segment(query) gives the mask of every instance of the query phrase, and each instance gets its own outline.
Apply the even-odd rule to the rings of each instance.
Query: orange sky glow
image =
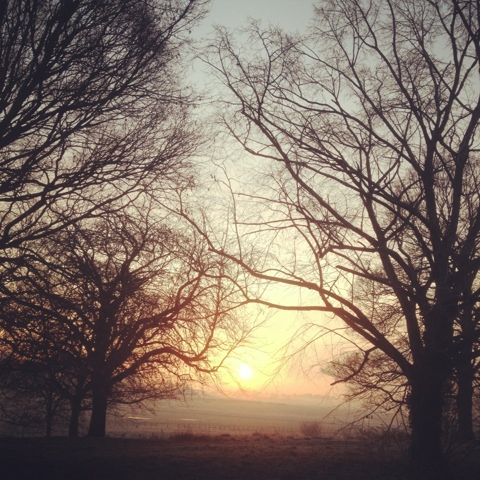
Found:
[[[293,357],[287,361],[288,356],[300,349],[314,334],[319,334],[311,328],[306,336],[299,337],[298,333],[306,323],[320,323],[321,315],[317,313],[307,315],[298,315],[294,312],[268,311],[266,324],[256,332],[249,345],[238,349],[219,372],[219,388],[228,395],[252,398],[279,395],[338,395],[341,389],[331,387],[332,378],[321,373],[336,346],[336,340],[330,336],[324,337],[306,352]],[[224,26],[231,30],[246,27],[251,20],[259,20],[264,27],[271,25],[278,26],[292,32],[305,30],[311,20],[313,11],[313,1],[307,0],[213,0],[210,5],[210,12],[192,34],[201,41],[206,41],[214,35],[214,26]],[[193,67],[193,81],[197,83],[200,75],[200,84],[209,85],[208,69]],[[229,146],[230,156],[245,158],[238,146]],[[251,376],[245,373],[246,369],[251,369]]]

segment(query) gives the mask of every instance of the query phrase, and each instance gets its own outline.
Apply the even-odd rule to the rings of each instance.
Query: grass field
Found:
[[[101,439],[33,438],[0,438],[0,479],[5,480],[211,480],[219,479],[232,480],[246,479],[251,480],[305,480],[322,479],[329,480],[405,480],[413,478],[407,467],[407,456],[403,447],[379,440],[354,439],[316,438],[271,436],[259,434],[244,436],[221,435],[215,436],[196,435],[185,432],[168,438],[156,439],[132,439],[110,438]],[[453,466],[455,480],[478,480],[480,476],[480,452],[478,446],[461,460],[457,458]]]

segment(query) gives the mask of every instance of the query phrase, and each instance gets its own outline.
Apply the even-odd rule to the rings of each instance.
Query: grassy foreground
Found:
[[[321,438],[268,437],[264,435],[240,436],[219,436],[215,437],[180,435],[167,439],[130,439],[0,438],[0,479],[5,480],[166,480],[213,480],[217,479],[284,480],[324,479],[333,480],[405,480],[411,478],[407,468],[406,456],[402,449],[388,446],[381,442],[369,443],[362,440],[341,440]],[[478,448],[470,454],[454,466],[456,480],[475,480],[480,478],[480,457]]]

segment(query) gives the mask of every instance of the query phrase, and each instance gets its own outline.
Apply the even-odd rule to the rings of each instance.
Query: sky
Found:
[[[208,14],[191,32],[192,36],[201,43],[214,38],[215,27],[225,27],[230,31],[246,28],[252,20],[259,21],[262,27],[276,26],[292,33],[305,31],[312,19],[314,0],[211,0]],[[202,62],[195,62],[192,66],[192,80],[199,88],[208,83],[208,79],[206,79]]]
[[[227,394],[256,398],[266,396],[320,395],[336,395],[340,389],[332,389],[330,385],[332,379],[321,374],[322,363],[326,362],[332,350],[332,339],[323,339],[324,344],[318,343],[316,350],[311,350],[307,358],[303,355],[303,362],[291,362],[279,370],[284,355],[283,348],[294,337],[305,321],[293,312],[268,312],[271,316],[266,326],[257,332],[256,339],[250,347],[238,350],[227,363],[230,372],[222,376],[222,387]],[[259,20],[264,27],[277,26],[291,32],[304,31],[311,20],[313,11],[313,0],[212,0],[209,13],[193,33],[196,38],[207,39],[213,36],[215,26],[222,26],[231,30],[240,29],[247,26],[250,20]],[[301,339],[290,346],[290,352],[303,345]],[[208,78],[203,78],[204,84],[209,85]],[[317,317],[306,321],[317,321]]]
[[[212,0],[211,6],[209,14],[200,27],[200,33],[208,32],[212,25],[221,25],[230,28],[240,28],[246,24],[250,19],[261,20],[262,25],[266,26],[271,25],[279,26],[288,30],[304,29],[310,21],[313,9],[313,4],[312,0]]]

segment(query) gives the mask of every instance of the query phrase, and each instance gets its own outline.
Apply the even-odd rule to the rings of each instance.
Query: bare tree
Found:
[[[390,359],[407,379],[414,466],[427,478],[441,478],[446,475],[441,442],[443,406],[458,349],[453,333],[464,305],[478,303],[478,287],[480,223],[478,122],[480,118],[478,3],[472,1],[342,0],[320,2],[310,35],[295,39],[275,30],[263,31],[254,24],[246,45],[237,46],[229,35],[221,30],[212,64],[227,89],[222,107],[227,128],[251,155],[272,165],[271,183],[244,194],[262,204],[256,216],[251,206],[242,218],[239,204],[234,211],[239,248],[228,251],[211,241],[211,249],[240,264],[247,272],[266,284],[291,286],[304,293],[304,304],[287,306],[274,297],[250,298],[258,303],[287,309],[308,310],[333,315],[350,329],[352,334]],[[392,330],[354,298],[358,278],[385,287],[402,313]],[[250,248],[243,245],[250,234],[255,240]]]
[[[2,345],[2,354],[0,358],[0,422],[7,427],[13,427],[13,431],[19,428],[28,434],[36,434],[43,430],[46,436],[50,437],[55,429],[66,417],[68,406],[66,399],[58,392],[56,385],[51,382],[51,376],[46,364],[26,359],[8,350]],[[3,356],[4,352],[9,356]]]
[[[182,175],[182,170],[199,145],[199,134],[190,119],[191,96],[186,93],[179,78],[182,67],[181,53],[191,27],[204,14],[205,0],[160,0],[152,2],[140,0],[76,0],[72,1],[6,0],[0,4],[0,202],[0,297],[3,307],[1,328],[11,333],[13,326],[5,323],[9,319],[19,320],[9,309],[12,292],[12,271],[18,273],[28,261],[27,245],[70,226],[76,222],[122,208],[164,176]],[[86,394],[87,382],[86,372],[70,362],[71,358],[45,346],[49,358],[36,359],[31,363],[48,361],[45,365],[71,404],[74,430]],[[38,313],[31,331],[36,333],[18,340],[25,351],[30,341],[34,346],[42,335],[52,335],[44,318]],[[63,372],[55,367],[63,364]]]
[[[202,13],[205,2],[201,0],[140,1],[136,0],[73,0],[5,0],[0,7],[0,156],[0,248],[2,261],[15,255],[14,249],[26,241],[42,237],[91,214],[99,207],[138,187],[148,172],[154,172],[169,160],[192,150],[185,145],[197,145],[185,125],[184,105],[188,103],[178,80],[179,54],[186,32]]]
[[[478,318],[478,304],[474,293],[478,290],[477,285],[467,281],[462,286],[467,290],[461,293],[465,301],[461,302],[454,325],[452,356],[453,368],[453,376],[451,386],[445,395],[455,400],[456,412],[449,412],[448,422],[454,420],[456,429],[454,433],[459,439],[470,440],[474,439],[473,416],[473,405],[479,365],[478,343],[480,326]],[[373,348],[365,348],[360,356],[358,352],[334,360],[329,370],[339,384],[343,380],[352,383],[351,396],[369,398],[371,407],[391,408],[393,404],[405,402],[408,397],[404,391],[408,388],[403,373],[397,367],[396,372],[389,359]],[[379,286],[366,279],[359,279],[355,285],[354,297],[356,305],[362,305],[363,310],[370,311],[370,316],[377,325],[387,325],[395,329],[403,316],[402,311],[392,293],[383,285]],[[393,387],[397,393],[398,399],[389,398]],[[415,256],[423,256],[419,249]],[[410,348],[403,342],[405,351]],[[404,383],[403,389],[397,390]]]
[[[246,337],[247,329],[233,313],[238,306],[235,283],[230,280],[231,271],[226,270],[225,261],[209,253],[203,240],[195,235],[170,226],[172,219],[159,217],[158,211],[143,203],[136,208],[132,206],[114,214],[70,226],[30,249],[29,262],[16,270],[8,308],[3,309],[12,313],[6,324],[12,350],[24,355],[38,357],[46,364],[55,365],[55,376],[61,387],[60,392],[69,391],[69,397],[83,401],[87,393],[91,396],[91,416],[89,436],[105,436],[107,408],[112,404],[141,402],[153,398],[166,398],[177,395],[195,372],[214,373],[225,358]],[[74,424],[78,419],[78,410],[72,409],[71,436],[78,431]]]

